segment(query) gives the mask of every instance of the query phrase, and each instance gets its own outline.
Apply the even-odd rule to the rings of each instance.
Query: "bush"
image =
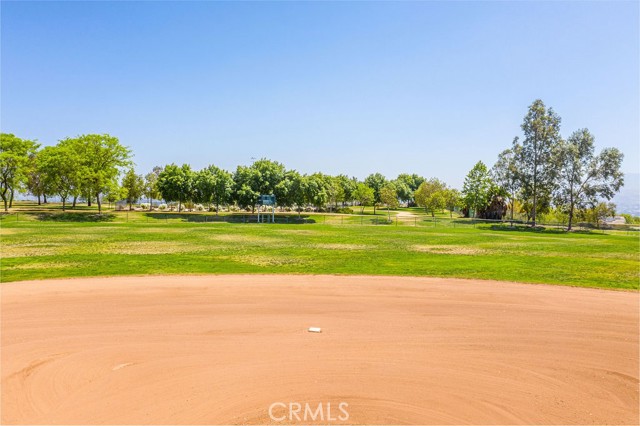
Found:
[[[162,203],[164,204],[160,204],[158,207],[159,210],[162,211],[166,210],[168,206],[167,205],[167,204]]]
[[[201,204],[195,204],[193,208],[197,211],[204,211],[205,209],[203,205]]]
[[[630,214],[622,213],[621,216],[623,216],[625,219],[627,224],[640,224],[640,217],[638,216],[634,216]]]
[[[140,208],[144,210],[148,210],[149,208],[149,203],[141,203],[140,206]]]
[[[353,209],[346,207],[342,207],[344,208],[340,208],[336,209],[336,213],[345,214],[354,214],[354,213]]]

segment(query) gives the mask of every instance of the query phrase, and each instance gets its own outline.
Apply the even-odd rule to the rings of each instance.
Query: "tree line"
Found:
[[[621,166],[624,155],[616,148],[603,148],[600,153],[595,153],[595,137],[585,128],[574,131],[565,140],[560,133],[561,117],[551,108],[547,108],[541,100],[536,100],[530,106],[521,126],[523,138],[515,137],[511,147],[501,152],[492,168],[488,169],[484,163],[478,162],[465,178],[463,189],[464,205],[474,210],[476,215],[489,218],[504,217],[509,209],[512,218],[517,207],[535,227],[539,215],[549,212],[553,208],[567,216],[569,231],[577,214],[584,216],[588,213],[604,216],[615,214],[615,206],[608,202],[624,184]]]
[[[281,207],[296,208],[299,213],[307,206],[335,211],[346,205],[373,206],[374,210],[383,205],[389,208],[397,207],[400,203],[413,204],[415,192],[425,179],[415,174],[400,174],[395,180],[389,180],[379,173],[372,174],[363,181],[344,175],[332,176],[321,173],[302,174],[295,170],[288,169],[281,163],[267,159],[261,159],[248,166],[240,166],[232,173],[213,165],[200,170],[194,170],[187,164],[180,165],[172,164],[162,167],[157,167],[146,176],[138,175],[131,169],[125,174],[122,184],[123,197],[130,205],[140,198],[155,199],[160,197],[167,202],[177,203],[178,211],[182,210],[184,203],[199,203],[212,206],[212,210],[219,212],[221,206],[234,205],[241,209],[249,209],[253,212],[258,204],[260,195],[275,195],[277,205]]]
[[[39,203],[48,196],[59,196],[64,211],[70,200],[75,208],[78,198],[96,202],[101,213],[103,199],[111,202],[125,200],[130,206],[144,197],[149,200],[160,199],[177,203],[179,212],[186,203],[203,203],[218,212],[221,206],[235,205],[239,208],[254,211],[262,194],[274,194],[278,206],[296,208],[299,212],[306,207],[335,210],[346,205],[373,206],[374,212],[379,207],[394,208],[402,204],[422,207],[433,215],[439,210],[461,210],[466,216],[501,219],[510,211],[512,220],[516,209],[535,225],[538,216],[554,208],[568,213],[569,230],[577,211],[593,208],[602,200],[610,200],[624,183],[620,167],[624,155],[615,148],[606,148],[596,155],[593,135],[586,129],[575,131],[565,141],[560,134],[560,117],[540,100],[536,100],[530,106],[521,126],[523,138],[516,137],[510,148],[502,151],[491,169],[479,161],[466,176],[461,192],[438,179],[427,179],[417,174],[402,173],[392,180],[379,173],[372,173],[363,180],[345,175],[332,176],[321,173],[304,174],[288,169],[281,163],[263,158],[248,166],[238,166],[233,173],[213,165],[194,171],[189,164],[158,166],[144,176],[136,173],[133,167],[132,152],[114,136],[91,134],[61,140],[55,145],[41,148],[39,143],[4,133],[0,134],[0,193],[6,212],[11,206],[15,192],[28,192],[37,197]]]
[[[221,205],[236,204],[239,208],[255,210],[260,194],[274,194],[280,207],[296,207],[299,211],[306,206],[335,208],[346,203],[377,207],[383,205],[393,207],[402,202],[413,205],[415,192],[425,179],[415,174],[402,174],[393,180],[388,180],[380,173],[371,174],[363,181],[345,175],[331,176],[322,173],[302,174],[295,170],[289,170],[281,163],[263,158],[248,166],[240,166],[232,173],[214,165],[195,171],[188,164],[159,166],[144,176],[137,174],[133,167],[131,150],[121,144],[117,138],[107,134],[90,134],[62,140],[55,145],[41,148],[37,142],[20,138],[12,134],[2,133],[0,137],[0,194],[6,211],[11,207],[15,192],[27,192],[46,202],[46,196],[59,196],[64,211],[71,199],[73,208],[79,198],[87,201],[89,205],[95,200],[101,213],[103,200],[113,202],[125,199],[130,205],[144,197],[150,200],[161,198],[168,202],[177,202],[179,212],[186,201],[214,205],[217,212]]]

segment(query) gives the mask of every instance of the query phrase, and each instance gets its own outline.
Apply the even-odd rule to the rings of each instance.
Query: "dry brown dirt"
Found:
[[[638,293],[484,281],[423,278],[311,276],[173,276],[59,280],[9,283],[1,285],[2,329],[2,424],[312,424],[638,424]],[[295,410],[301,404],[300,422],[281,405],[274,405],[272,420],[268,408],[278,401]],[[302,419],[305,404],[314,409],[315,418]],[[311,326],[322,327],[322,333],[308,333]],[[348,421],[337,406],[345,402]],[[289,413],[293,420],[276,421]],[[323,421],[315,409],[321,404]]]

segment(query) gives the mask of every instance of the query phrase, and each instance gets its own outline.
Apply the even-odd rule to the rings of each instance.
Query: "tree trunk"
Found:
[[[568,219],[568,224],[567,231],[571,231],[572,227],[572,221],[574,213],[574,206],[573,193],[570,198],[570,207]]]
[[[474,197],[474,213],[473,217],[474,219],[477,218],[477,197],[478,196]]]
[[[9,206],[11,209],[13,201],[14,197],[14,191],[15,190],[11,189],[10,194]]]
[[[77,198],[78,198],[76,194],[73,199],[72,209],[73,208],[74,210],[76,206]]]
[[[46,204],[48,203],[47,199],[47,195],[45,194],[43,194],[43,203]]]
[[[573,205],[570,209],[568,221],[568,224],[567,231],[571,231],[572,227],[573,213],[574,215],[573,209]]]
[[[514,218],[514,210],[515,204],[515,200],[513,197],[511,200],[511,218],[512,222]]]
[[[96,195],[96,199],[98,206],[99,213],[101,216],[101,208],[100,193],[97,193]]]
[[[537,199],[537,161],[536,159],[536,164],[534,164],[534,171],[533,192],[533,203],[532,222],[532,227],[536,227],[536,221]]]
[[[179,198],[179,201],[178,212],[182,211],[181,210],[181,198]]]
[[[37,196],[38,202],[39,207],[41,204],[41,195],[39,195]]]
[[[0,194],[2,199],[4,203],[4,211],[7,212],[8,212],[8,204],[6,196],[6,190],[1,194]]]
[[[64,196],[62,199],[62,209],[63,213],[65,211],[66,203],[66,199]]]
[[[219,203],[220,202],[216,201],[216,216],[218,216],[219,210]]]

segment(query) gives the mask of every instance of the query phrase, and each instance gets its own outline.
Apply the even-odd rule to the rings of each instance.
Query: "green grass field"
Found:
[[[471,226],[470,222],[452,221],[432,226],[427,216],[399,217],[399,225],[369,226],[359,217],[325,215],[309,216],[317,223],[303,224],[278,224],[189,222],[181,215],[150,216],[140,212],[130,213],[128,220],[122,211],[105,222],[68,222],[44,219],[34,214],[21,213],[21,217],[4,217],[1,224],[2,247],[1,282],[32,279],[147,274],[206,274],[249,273],[394,275],[475,278],[618,289],[638,289],[640,247],[637,233],[566,233],[552,229],[536,232],[499,227],[486,224]]]

